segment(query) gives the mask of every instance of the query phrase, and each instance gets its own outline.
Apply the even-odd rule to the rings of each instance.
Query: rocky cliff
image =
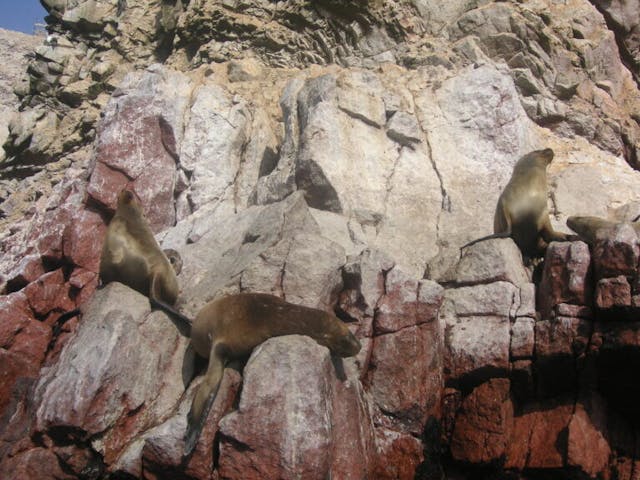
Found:
[[[28,83],[17,88],[21,108],[10,120],[0,171],[1,274],[0,351],[0,477],[5,478],[389,479],[492,478],[636,478],[640,473],[638,390],[633,376],[640,366],[640,242],[629,223],[640,216],[640,11],[635,2],[583,0],[513,2],[400,0],[136,0],[45,0],[49,33],[28,62]],[[331,357],[327,349],[302,336],[275,337],[256,349],[244,368],[228,368],[194,455],[182,458],[187,411],[204,367],[179,327],[139,294],[117,283],[96,289],[101,241],[121,187],[134,189],[162,246],[178,250],[184,262],[178,308],[192,318],[207,301],[237,291],[273,292],[289,301],[335,312],[362,340],[359,356],[342,360]],[[539,148],[553,148],[556,156],[549,169],[551,223],[563,232],[568,215],[596,215],[620,221],[620,226],[591,246],[579,241],[550,244],[543,264],[532,271],[510,238],[481,242],[460,252],[463,243],[491,232],[496,201],[520,155]],[[83,314],[62,324],[59,315],[78,306]]]

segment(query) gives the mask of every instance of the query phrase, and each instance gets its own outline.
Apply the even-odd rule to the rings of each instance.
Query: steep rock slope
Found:
[[[534,277],[510,239],[482,242],[460,252],[461,244],[490,232],[497,198],[518,158],[533,149],[554,148],[556,158],[549,168],[551,221],[561,231],[568,215],[591,213],[629,223],[640,215],[638,69],[632,61],[637,23],[625,9],[575,0],[563,2],[414,1],[115,1],[47,1],[50,36],[34,52],[20,114],[12,122],[1,169],[2,197],[0,363],[0,473],[35,478],[386,478],[603,477],[632,478],[637,474],[637,390],[631,381],[638,359],[638,238],[624,223],[605,243],[588,248],[583,242],[553,243]],[[162,246],[178,249],[184,261],[179,308],[192,318],[207,301],[237,291],[270,292],[292,302],[335,311],[361,339],[364,348],[355,359],[337,360],[307,337],[274,338],[255,350],[242,375],[229,368],[194,456],[181,458],[186,416],[201,369],[180,328],[137,293],[117,283],[96,290],[100,242],[120,188],[134,189]],[[60,314],[81,305],[83,315],[60,326]]]

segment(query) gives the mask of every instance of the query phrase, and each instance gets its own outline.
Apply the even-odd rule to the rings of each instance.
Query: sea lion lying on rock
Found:
[[[216,396],[226,363],[231,360],[248,358],[254,348],[271,337],[295,334],[307,335],[328,348],[334,354],[343,357],[355,356],[361,348],[360,343],[343,322],[332,314],[316,309],[289,303],[273,295],[254,293],[240,293],[215,300],[205,305],[194,320],[191,332],[192,343],[195,350],[200,356],[210,359],[204,380],[197,390],[188,417],[188,425],[185,437],[185,455],[189,455],[195,446],[208,412]]]

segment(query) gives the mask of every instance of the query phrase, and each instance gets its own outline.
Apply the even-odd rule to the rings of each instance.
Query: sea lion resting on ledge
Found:
[[[617,222],[612,221],[598,217],[592,216],[570,216],[567,220],[567,226],[572,230],[577,233],[580,238],[590,245],[594,244],[596,240],[604,238],[612,232],[616,226],[623,223],[627,223],[632,226],[640,238],[640,222]]]
[[[332,314],[316,309],[289,303],[275,296],[256,293],[241,293],[220,298],[205,305],[194,320],[191,332],[192,343],[195,350],[202,357],[210,359],[204,380],[197,390],[188,417],[188,425],[185,437],[185,455],[189,455],[195,446],[208,412],[216,396],[226,363],[231,360],[248,358],[254,348],[271,337],[295,334],[307,335],[328,348],[334,354],[343,357],[355,356],[361,348],[360,343],[343,322]]]
[[[469,246],[481,241],[493,238],[503,238],[512,237],[525,257],[532,258],[541,256],[551,241],[565,241],[570,239],[569,235],[554,230],[550,222],[547,201],[548,189],[546,175],[546,169],[554,157],[553,149],[548,148],[543,150],[536,150],[525,155],[515,164],[512,176],[499,198],[494,218],[494,234],[477,239],[466,244],[462,248]]]

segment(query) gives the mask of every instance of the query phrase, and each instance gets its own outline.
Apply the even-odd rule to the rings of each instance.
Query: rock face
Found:
[[[12,114],[18,110],[19,100],[13,89],[19,90],[27,80],[25,73],[28,62],[26,55],[32,52],[42,42],[42,37],[33,36],[0,28],[0,50],[5,60],[0,77],[0,145],[4,144],[9,132],[8,127]],[[4,160],[4,151],[0,149],[0,161]]]
[[[542,264],[526,267],[512,239],[491,239],[459,250],[467,242],[490,233],[496,202],[518,158],[534,149],[553,148],[556,156],[548,171],[551,221],[561,231],[568,215],[595,215],[633,223],[640,213],[640,92],[638,88],[638,13],[629,2],[524,2],[388,0],[200,1],[42,0],[49,13],[48,36],[34,47],[27,66],[28,83],[18,85],[19,111],[10,118],[0,169],[0,478],[183,478],[206,479],[296,478],[387,479],[492,478],[636,478],[639,460],[637,449],[640,285],[640,241],[632,225],[622,222],[591,246],[579,241],[550,244]],[[194,358],[185,326],[150,307],[147,298],[116,282],[97,290],[100,245],[120,189],[134,189],[163,248],[176,248],[183,260],[177,309],[192,318],[209,300],[240,291],[267,292],[295,303],[335,312],[359,338],[363,347],[356,357],[341,360],[306,336],[274,337],[255,349],[245,365],[229,365],[193,456],[182,458],[187,415],[204,366]],[[79,306],[83,313],[64,322],[61,315]]]

